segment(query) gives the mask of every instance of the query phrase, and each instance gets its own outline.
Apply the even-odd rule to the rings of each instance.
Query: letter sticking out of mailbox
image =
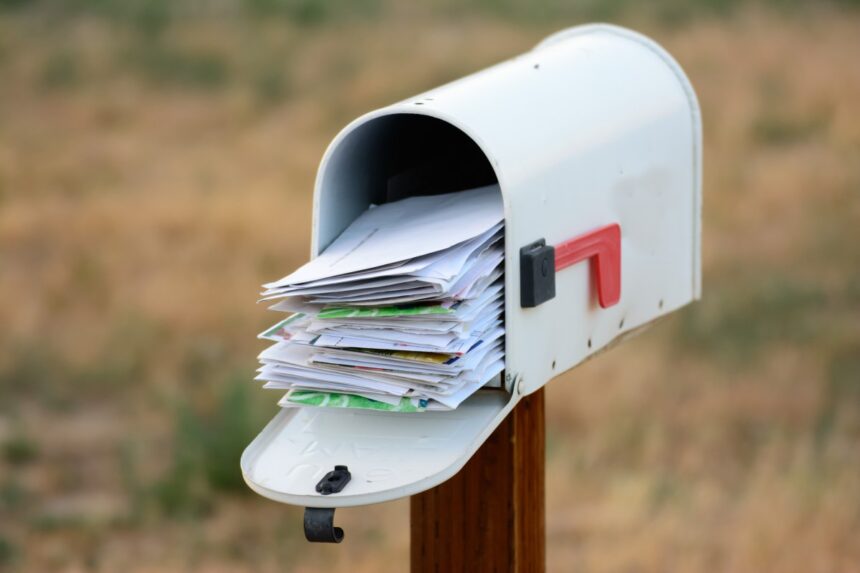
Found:
[[[317,508],[352,506],[381,502],[421,492],[449,479],[459,470],[520,399],[617,340],[700,297],[701,121],[694,91],[678,64],[656,43],[636,33],[609,25],[588,25],[559,32],[526,53],[501,64],[355,119],[336,136],[322,159],[314,191],[312,256],[317,256],[369,206],[413,195],[472,188],[497,182],[503,199],[505,218],[505,355],[504,390],[480,390],[454,411],[405,414],[321,408],[283,409],[247,448],[240,463],[247,483],[260,494],[281,502]],[[328,496],[314,488],[337,464],[347,466],[352,477],[342,490]]]

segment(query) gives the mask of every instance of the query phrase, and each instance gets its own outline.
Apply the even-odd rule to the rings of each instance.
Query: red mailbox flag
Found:
[[[591,259],[591,272],[594,277],[600,307],[607,308],[618,303],[620,299],[621,287],[621,236],[620,227],[616,222],[599,228],[564,242],[555,247],[555,272],[587,259]]]

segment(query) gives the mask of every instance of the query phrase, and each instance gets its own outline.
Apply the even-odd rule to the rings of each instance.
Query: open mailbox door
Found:
[[[480,391],[454,411],[412,414],[323,408],[286,408],[276,416],[244,453],[242,463],[246,481],[257,492],[276,501],[311,507],[343,507],[382,502],[419,493],[452,477],[467,461],[505,416],[513,401],[502,391]],[[343,492],[332,495],[320,495],[314,487],[336,465],[347,465],[353,477]]]
[[[435,169],[460,189],[498,182],[505,209],[505,371],[500,388],[480,390],[454,411],[404,414],[320,408],[292,408],[281,411],[246,450],[240,462],[247,484],[262,495],[285,503],[322,508],[362,505],[395,499],[428,489],[455,475],[520,399],[621,337],[700,297],[701,121],[695,94],[678,64],[658,45],[637,33],[607,25],[588,25],[560,32],[523,55],[416,97],[367,114],[351,123],[336,136],[323,157],[315,186],[312,256],[320,254],[367,206],[398,198],[391,178],[410,169]],[[314,486],[336,465],[348,465],[353,480],[340,492],[329,496],[317,493]]]

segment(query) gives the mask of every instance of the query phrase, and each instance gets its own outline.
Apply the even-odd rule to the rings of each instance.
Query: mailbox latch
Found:
[[[344,538],[343,528],[335,527],[333,523],[335,508],[322,508],[306,507],[303,522],[306,539],[311,542],[340,543]],[[351,474],[346,465],[336,465],[333,471],[328,472],[315,486],[315,490],[322,495],[328,495],[341,492],[351,479]]]
[[[333,471],[328,472],[315,486],[316,491],[323,495],[327,495],[340,492],[347,484],[351,480],[351,475],[346,465],[336,465]]]
[[[520,280],[521,306],[525,308],[535,307],[555,297],[555,250],[553,246],[547,246],[544,238],[520,248]]]
[[[333,523],[335,508],[320,508],[306,507],[305,509],[303,522],[306,539],[310,542],[335,543],[339,543],[343,540],[344,534],[343,529],[339,527],[335,527]]]

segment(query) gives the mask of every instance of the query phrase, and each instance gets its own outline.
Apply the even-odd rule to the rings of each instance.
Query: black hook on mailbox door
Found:
[[[344,538],[343,528],[335,527],[333,523],[335,508],[320,508],[306,507],[304,515],[304,528],[306,539],[311,542],[340,543]],[[351,474],[346,465],[336,465],[333,471],[328,472],[315,486],[316,491],[323,495],[327,495],[340,492],[351,479]]]
[[[335,508],[318,508],[306,507],[304,515],[304,531],[307,540],[311,542],[334,543],[339,543],[343,540],[344,534],[343,529],[339,527],[335,527],[333,523]]]

